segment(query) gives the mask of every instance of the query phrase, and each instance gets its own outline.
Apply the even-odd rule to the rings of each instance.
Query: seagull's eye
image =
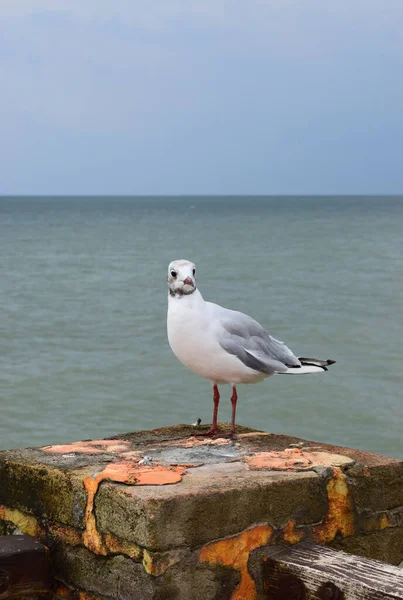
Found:
[[[194,276],[195,276],[196,270],[194,267],[192,271],[193,275]]]
[[[176,271],[172,270],[171,269],[171,273],[170,273],[173,278],[176,278],[177,274]]]

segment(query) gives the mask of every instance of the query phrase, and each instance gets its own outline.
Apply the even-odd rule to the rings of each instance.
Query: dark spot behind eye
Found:
[[[174,278],[176,278],[177,274],[176,271],[172,270],[171,271],[171,276]]]

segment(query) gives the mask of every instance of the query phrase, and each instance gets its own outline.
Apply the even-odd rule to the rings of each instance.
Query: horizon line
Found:
[[[305,193],[297,194],[283,193],[275,194],[271,193],[267,194],[247,194],[198,194],[194,193],[188,194],[99,194],[94,193],[84,194],[77,193],[71,194],[53,193],[39,194],[0,194],[0,199],[23,198],[102,198],[153,199],[194,198],[291,198],[385,198],[403,198],[403,192],[401,193],[378,193],[374,194],[358,193],[345,193],[339,194],[335,193],[313,194]]]

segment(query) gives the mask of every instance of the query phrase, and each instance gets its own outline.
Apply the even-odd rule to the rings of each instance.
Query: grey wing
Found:
[[[221,322],[222,328],[220,332],[219,341],[221,347],[229,353],[238,357],[245,365],[254,370],[271,375],[275,373],[285,373],[289,367],[299,367],[301,364],[299,360],[285,344],[267,333],[261,325],[250,317],[242,313],[234,311],[228,311],[229,314]]]

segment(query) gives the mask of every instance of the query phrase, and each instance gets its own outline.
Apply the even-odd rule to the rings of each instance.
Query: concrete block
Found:
[[[258,598],[257,580],[264,551],[270,546],[294,544],[306,540],[329,545],[370,558],[376,558],[398,564],[403,558],[403,462],[371,453],[247,429],[240,427],[236,440],[193,437],[194,429],[186,425],[122,435],[104,440],[89,440],[48,447],[0,452],[0,533],[22,532],[38,537],[50,547],[59,584],[53,598],[66,600],[127,599],[225,599]]]

